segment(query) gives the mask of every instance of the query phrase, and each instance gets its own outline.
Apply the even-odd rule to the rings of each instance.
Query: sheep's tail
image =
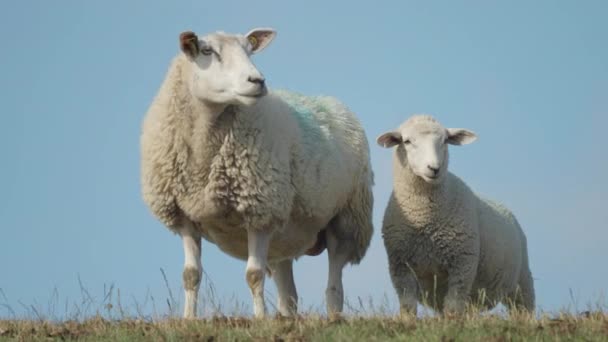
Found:
[[[372,192],[373,176],[370,169],[369,181],[365,182],[366,184],[360,186],[355,193],[353,200],[353,207],[351,210],[356,221],[353,227],[354,231],[354,238],[357,248],[356,253],[351,263],[358,264],[365,255],[367,250],[369,247],[373,233],[372,211],[373,209],[373,196]]]
[[[334,223],[331,228],[339,238],[347,243],[351,244],[351,256],[349,260],[351,264],[358,264],[364,257],[370,244],[373,233],[372,213],[373,205],[373,196],[372,192],[373,176],[371,169],[368,168],[361,178],[344,208],[339,213]]]

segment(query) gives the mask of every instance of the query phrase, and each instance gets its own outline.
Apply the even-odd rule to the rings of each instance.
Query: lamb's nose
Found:
[[[434,175],[437,175],[438,174],[440,169],[438,168],[440,167],[433,167],[429,165],[428,164],[427,168],[432,171]]]
[[[248,77],[248,81],[252,83],[258,84],[259,86],[263,87],[265,83],[265,79],[262,77],[250,77],[252,76]]]

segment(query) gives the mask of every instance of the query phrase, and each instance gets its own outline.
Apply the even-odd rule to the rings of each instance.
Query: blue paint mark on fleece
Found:
[[[316,114],[323,113],[329,113],[329,108],[323,103],[323,97],[312,97],[306,96],[296,93],[281,90],[273,92],[277,95],[290,106],[293,110],[292,114],[297,121],[300,128],[304,134],[306,143],[310,146],[315,146],[318,150],[322,145],[326,145],[328,138],[327,134],[321,129],[321,123]]]

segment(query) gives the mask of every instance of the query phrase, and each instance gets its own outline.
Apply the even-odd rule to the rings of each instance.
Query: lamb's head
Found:
[[[203,102],[220,105],[236,104],[241,105],[251,105],[267,93],[267,90],[264,77],[251,61],[249,56],[264,49],[277,34],[273,29],[255,29],[244,35],[235,35],[219,32],[210,34],[200,38],[193,32],[182,32],[179,38],[181,49],[192,65],[187,81],[191,94]]]
[[[476,140],[477,136],[470,130],[454,128],[445,128],[433,117],[426,115],[414,115],[401,125],[398,130],[385,133],[377,138],[377,143],[381,146],[387,148],[397,146],[397,156],[403,166],[408,168],[415,175],[421,178],[428,183],[439,184],[447,172],[448,162],[448,151],[447,144],[458,145],[468,144]]]

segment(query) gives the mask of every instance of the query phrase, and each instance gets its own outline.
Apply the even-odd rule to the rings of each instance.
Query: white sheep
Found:
[[[265,315],[264,292],[265,271],[270,271],[277,285],[279,313],[292,316],[297,310],[297,295],[292,272],[292,260],[306,254],[316,255],[328,248],[329,272],[326,296],[328,313],[341,312],[343,305],[342,269],[348,263],[358,263],[364,256],[372,236],[372,173],[369,157],[369,148],[363,129],[353,113],[333,97],[308,97],[283,91],[268,94],[263,76],[251,62],[250,55],[264,49],[276,35],[272,29],[256,29],[243,36],[217,32],[199,38],[192,31],[180,34],[181,53],[173,60],[166,77],[144,120],[141,142],[142,184],[143,197],[153,214],[171,230],[182,237],[185,255],[183,278],[185,291],[184,317],[195,317],[202,267],[200,258],[202,238],[214,243],[227,254],[247,261],[246,278],[252,294],[255,317]]]
[[[478,138],[473,132],[463,129],[445,128],[430,115],[416,115],[404,122],[397,131],[388,132],[378,137],[377,144],[387,148],[396,146],[394,157],[394,188],[385,213],[382,233],[389,261],[391,278],[398,295],[402,313],[416,313],[418,300],[440,311],[461,313],[470,302],[491,309],[500,301],[512,308],[533,310],[535,299],[532,276],[529,268],[526,237],[516,219],[510,211],[497,203],[480,198],[459,178],[448,171],[448,144],[457,145],[469,144]]]

